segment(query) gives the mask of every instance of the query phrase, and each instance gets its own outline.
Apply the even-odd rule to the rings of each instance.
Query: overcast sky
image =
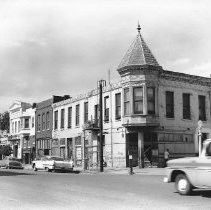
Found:
[[[68,94],[74,96],[95,88],[98,80],[108,78],[108,69],[111,69],[111,78],[114,83],[120,79],[116,69],[125,53],[137,34],[137,22],[140,21],[142,35],[158,62],[164,69],[209,77],[211,73],[211,0],[206,0],[128,0],[35,0],[0,0],[0,107],[0,112],[7,110],[14,100],[19,100],[32,103],[41,101],[49,98],[53,95],[61,95]]]

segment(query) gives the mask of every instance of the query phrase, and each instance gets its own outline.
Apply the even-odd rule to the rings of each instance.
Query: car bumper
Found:
[[[164,177],[163,180],[164,183],[168,183],[169,181],[168,177]]]
[[[165,175],[163,179],[164,184],[165,183],[167,183],[171,182],[171,177],[170,179],[171,175],[171,169],[167,167],[165,169]]]
[[[73,170],[73,168],[69,168],[61,167],[54,167],[54,170],[62,170],[69,171]]]

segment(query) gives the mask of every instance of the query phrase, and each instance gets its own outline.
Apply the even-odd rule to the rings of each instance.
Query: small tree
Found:
[[[9,156],[11,154],[12,150],[11,146],[9,145],[1,145],[0,148],[0,155],[7,156]]]
[[[7,112],[5,112],[2,114],[0,114],[0,130],[7,130],[9,133],[9,120],[10,122],[9,117],[9,112],[5,111]]]

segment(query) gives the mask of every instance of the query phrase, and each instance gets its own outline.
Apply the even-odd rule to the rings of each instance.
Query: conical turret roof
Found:
[[[118,70],[124,68],[122,67],[137,66],[148,65],[159,66],[158,62],[157,61],[151,52],[141,35],[140,30],[140,26],[138,26],[138,34],[135,39],[130,46],[128,50],[124,56],[121,62],[118,67]]]

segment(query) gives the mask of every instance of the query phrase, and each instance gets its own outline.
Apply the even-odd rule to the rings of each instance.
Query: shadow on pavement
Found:
[[[34,175],[36,174],[32,174],[21,172],[13,171],[9,171],[3,170],[5,171],[1,170],[0,171],[0,176],[12,176],[27,175]]]
[[[199,196],[207,198],[211,198],[211,189],[207,190],[209,189],[201,190],[203,189],[194,189],[191,193],[190,195],[184,195],[187,196],[191,197],[194,196]],[[173,192],[176,193],[179,195],[179,193],[177,192]]]
[[[81,172],[78,170],[73,170],[69,171],[63,170],[65,171],[60,170],[59,171],[55,171],[55,173],[66,173],[79,174]]]
[[[211,189],[207,190],[197,190],[199,189],[195,190],[190,194],[193,196],[200,196],[208,198],[211,198]]]

